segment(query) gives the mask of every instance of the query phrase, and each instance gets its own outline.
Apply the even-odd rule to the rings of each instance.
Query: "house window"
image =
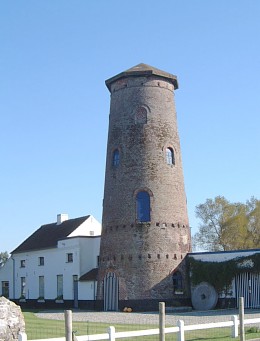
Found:
[[[44,299],[44,276],[39,276],[39,299]]]
[[[117,148],[113,153],[112,164],[114,167],[118,167],[119,166],[120,158],[119,150]]]
[[[21,260],[20,263],[20,267],[23,268],[25,267],[25,260]]]
[[[150,220],[150,196],[148,192],[144,191],[141,191],[137,193],[136,200],[136,211],[137,221],[140,222],[149,222]]]
[[[26,281],[25,277],[21,277],[21,293],[20,297],[23,298],[27,297],[26,296]]]
[[[39,266],[43,266],[44,264],[44,257],[39,257],[38,260],[38,264]]]
[[[172,277],[173,281],[173,287],[174,293],[181,293],[183,290],[183,281],[181,273],[178,271],[174,273]]]
[[[169,147],[167,148],[166,149],[166,161],[168,165],[173,165],[175,164],[174,153],[173,149]]]
[[[67,262],[73,262],[73,253],[68,253],[67,256]]]
[[[5,298],[9,298],[9,281],[2,281],[2,296],[7,297]]]
[[[62,300],[63,298],[63,275],[57,275],[57,299]]]

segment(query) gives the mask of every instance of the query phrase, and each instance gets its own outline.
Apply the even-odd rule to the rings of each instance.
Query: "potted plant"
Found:
[[[24,294],[21,294],[20,299],[19,297],[19,302],[26,302],[26,299]]]
[[[43,296],[39,296],[37,300],[37,302],[42,303],[46,302],[45,301],[44,297]]]
[[[63,295],[58,295],[55,300],[56,303],[64,303],[63,299]]]

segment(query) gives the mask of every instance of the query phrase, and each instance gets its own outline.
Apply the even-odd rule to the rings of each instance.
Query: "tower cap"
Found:
[[[111,90],[111,84],[120,79],[126,77],[136,76],[140,76],[153,75],[168,79],[174,85],[174,89],[178,89],[178,85],[177,76],[171,74],[153,67],[149,65],[142,63],[139,64],[127,70],[122,72],[115,76],[106,80],[105,83],[109,90]]]

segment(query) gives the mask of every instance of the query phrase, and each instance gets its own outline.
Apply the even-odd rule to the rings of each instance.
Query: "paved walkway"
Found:
[[[73,311],[73,321],[82,321],[97,322],[115,324],[149,324],[158,325],[159,317],[158,313],[139,313],[131,312],[133,313],[115,312],[98,312],[80,311]],[[232,310],[223,310],[201,311],[195,311],[184,313],[166,313],[166,324],[169,325],[176,326],[178,320],[183,320],[186,325],[214,322],[230,321],[232,315],[239,315],[238,310]],[[43,311],[36,314],[40,318],[63,320],[64,318],[64,311]],[[254,318],[260,318],[260,310],[245,310],[245,319]]]

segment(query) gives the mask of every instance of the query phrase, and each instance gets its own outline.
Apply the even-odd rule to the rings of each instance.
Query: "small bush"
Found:
[[[253,326],[255,327],[246,328],[245,331],[247,334],[256,333],[260,332],[260,330],[257,326]]]

